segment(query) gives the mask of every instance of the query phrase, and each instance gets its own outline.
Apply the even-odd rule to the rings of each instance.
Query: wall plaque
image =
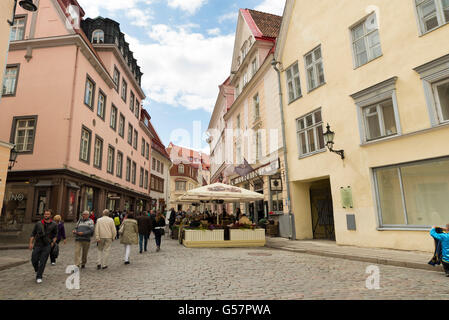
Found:
[[[353,208],[353,203],[352,190],[350,186],[349,186],[346,188],[341,187],[340,191],[341,195],[341,199],[342,207],[346,209],[351,208]]]

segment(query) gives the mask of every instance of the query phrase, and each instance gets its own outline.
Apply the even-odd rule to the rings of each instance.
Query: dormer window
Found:
[[[103,44],[104,42],[104,32],[101,30],[95,30],[92,35],[92,43],[95,44]]]
[[[115,43],[118,47],[119,46],[119,42],[118,37],[115,37]]]

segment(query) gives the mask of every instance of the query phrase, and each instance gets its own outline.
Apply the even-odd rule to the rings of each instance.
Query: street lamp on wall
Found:
[[[8,169],[9,170],[11,170],[14,166],[17,161],[16,161],[18,154],[18,153],[15,148],[11,149],[10,154]]]
[[[344,154],[344,150],[333,150],[333,149],[335,134],[334,132],[330,130],[330,126],[331,125],[327,124],[327,130],[323,135],[326,145],[330,152],[333,152],[341,156],[341,160],[345,158]]]
[[[19,4],[20,6],[27,11],[31,11],[32,12],[37,11],[37,9],[36,5],[33,4],[33,0],[23,0],[19,2]],[[15,13],[17,5],[17,0],[14,1],[14,6],[12,20],[7,20],[11,27],[12,26],[14,25],[15,17]]]

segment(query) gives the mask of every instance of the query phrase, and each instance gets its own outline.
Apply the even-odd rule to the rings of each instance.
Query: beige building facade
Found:
[[[444,225],[449,222],[449,107],[449,9],[447,1],[396,1],[340,0],[337,8],[329,9],[327,0],[301,1],[287,0],[275,57],[280,63],[290,183],[292,192],[292,210],[295,216],[296,239],[335,239],[338,244],[410,250],[434,251],[434,243],[428,232],[432,225]],[[344,158],[328,150],[323,132],[327,131],[327,123],[335,134],[333,148],[344,150]]]

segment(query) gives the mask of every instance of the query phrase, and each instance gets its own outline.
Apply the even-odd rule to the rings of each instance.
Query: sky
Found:
[[[162,141],[167,147],[170,141],[178,145],[209,153],[205,132],[208,128],[209,122],[218,94],[218,86],[223,83],[230,74],[231,63],[238,12],[240,8],[247,8],[275,14],[282,15],[285,0],[124,0],[78,0],[86,14],[84,18],[107,17],[120,23],[120,27],[143,73],[142,86],[147,98],[144,102],[144,107],[152,118],[152,122]]]

